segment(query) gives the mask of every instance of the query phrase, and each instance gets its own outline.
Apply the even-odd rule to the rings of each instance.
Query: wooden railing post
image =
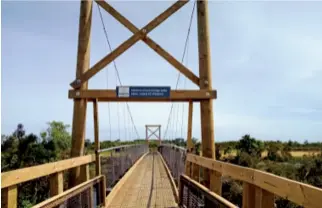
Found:
[[[101,167],[100,156],[99,152],[98,152],[100,148],[99,137],[99,129],[98,112],[98,102],[96,98],[93,103],[93,107],[94,125],[94,130],[95,146],[96,162],[95,160],[96,176],[99,176],[101,173]]]
[[[189,104],[188,119],[188,123],[187,142],[187,153],[197,154],[192,140],[192,128],[193,110],[193,103],[190,99]],[[189,162],[186,161],[185,168],[185,172],[188,176],[197,181],[199,181],[199,166],[193,163]]]
[[[16,208],[17,206],[18,193],[17,190],[17,185],[14,185],[9,187],[1,189],[1,207],[6,208]]]
[[[50,195],[51,197],[59,194],[63,192],[63,187],[64,183],[62,182],[64,182],[63,177],[63,172],[58,172],[56,173],[55,173],[51,175],[49,180],[50,186]]]
[[[243,185],[243,204],[242,208],[274,208],[274,194],[270,193],[265,190],[261,189],[261,188],[251,184],[244,182]]]

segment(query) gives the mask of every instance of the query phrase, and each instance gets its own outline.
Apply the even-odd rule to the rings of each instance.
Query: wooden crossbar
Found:
[[[169,53],[149,37],[147,35],[142,41],[144,42],[152,49],[158,54],[166,60],[173,66],[178,70],[185,76],[198,86],[199,86],[199,77],[198,77],[186,67],[176,59]],[[123,25],[127,28],[133,33],[136,33],[140,30],[126,18],[115,9],[109,4],[105,1],[96,0],[96,1],[104,10],[110,14]]]
[[[156,135],[154,136],[159,137],[156,133],[159,129],[158,127],[157,129],[153,131],[149,128],[148,127],[148,131],[152,132],[151,133],[148,137],[149,139],[152,135]]]
[[[77,89],[79,88],[85,83],[92,77],[100,71],[107,65],[110,63],[123,53],[137,42],[143,38],[150,32],[177,11],[189,1],[187,0],[179,0],[166,10],[154,19],[144,27],[140,30],[138,31],[109,54],[107,55],[87,71],[79,77],[80,78],[75,80],[70,84],[73,88]]]
[[[218,96],[215,90],[170,90],[170,97],[161,98],[155,97],[117,97],[116,90],[69,90],[69,98],[74,99],[81,99],[79,98],[87,99],[87,101],[94,101],[96,98],[98,101],[119,102],[181,102],[196,101],[214,99]]]

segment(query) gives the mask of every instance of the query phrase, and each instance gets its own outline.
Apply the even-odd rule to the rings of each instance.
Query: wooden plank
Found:
[[[93,154],[94,155],[90,155],[74,158],[68,159],[41,165],[30,167],[20,169],[1,173],[1,188],[4,188],[28,181],[45,176],[55,173],[70,169],[70,168],[77,167],[81,165],[90,163],[95,162],[95,155]]]
[[[256,191],[255,189],[256,194],[255,199],[255,207],[258,208],[274,208],[275,206],[275,201],[274,194],[271,193],[256,186]]]
[[[124,52],[138,41],[144,37],[151,31],[156,27],[159,25],[177,11],[184,5],[189,1],[187,0],[179,0],[166,10],[150,22],[138,32],[136,33],[109,54],[102,59],[96,64],[87,71],[79,78],[72,82],[71,85],[74,88],[80,88],[81,85],[92,77],[115,59]]]
[[[112,190],[108,195],[105,200],[105,207],[109,207],[110,204],[115,196],[117,195],[121,188],[125,183],[128,179],[132,173],[138,165],[148,153],[145,153],[141,158],[137,160],[137,161],[125,174],[121,179],[121,180],[117,182],[117,183],[113,188]]]
[[[4,188],[1,189],[1,207],[6,208],[16,208],[17,206],[18,195],[17,186],[15,185],[12,186]]]
[[[212,170],[210,170],[210,186],[212,191],[219,195],[223,194],[222,193],[222,183],[221,179],[222,175],[220,172]]]
[[[183,177],[190,182],[205,192],[206,192],[217,200],[221,203],[228,207],[235,208],[237,208],[237,206],[233,204],[224,198],[217,194],[212,191],[206,187],[196,181],[184,174],[181,176]]]
[[[246,182],[244,182],[243,185],[243,191],[242,208],[258,208],[255,205],[256,196],[255,187],[253,185]]]
[[[101,182],[99,186],[100,192],[100,202],[102,202],[103,207],[107,207],[106,204],[106,199],[105,201],[106,195],[106,179],[104,176],[102,183]]]
[[[199,78],[190,70],[182,64],[177,60],[170,54],[159,45],[153,41],[150,37],[146,36],[143,40],[147,45],[162,57],[166,60],[173,66],[194,83],[199,86]],[[103,9],[109,13],[117,20],[123,25],[127,28],[133,33],[136,33],[140,30],[110,5],[105,1],[97,0],[96,1]]]
[[[98,111],[98,102],[96,98],[93,103],[93,108],[94,132],[95,147],[96,163],[95,161],[96,176],[100,175],[101,173],[101,168],[100,155],[98,151],[100,150],[99,133],[99,128]]]
[[[80,174],[79,180],[77,184],[78,184],[88,181],[90,179],[89,168],[89,164],[83,164],[85,165],[81,165],[80,168],[81,173]]]
[[[102,176],[98,176],[92,179],[82,183],[70,189],[69,189],[64,192],[60,194],[50,198],[32,207],[34,208],[53,207],[54,207],[61,204],[63,202],[72,197],[77,195],[93,186],[94,185],[101,182],[104,178],[104,175],[100,175]]]
[[[193,144],[192,137],[192,130],[193,108],[193,103],[190,99],[189,103],[188,116],[188,124],[187,141],[187,152],[191,153],[194,150],[192,150],[194,146]]]
[[[88,70],[90,62],[90,39],[92,19],[92,0],[80,1],[80,11],[79,24],[78,43],[77,62],[76,73],[76,79],[78,79]],[[71,157],[75,157],[82,156],[84,153],[85,135],[86,117],[87,101],[84,99],[74,99],[72,131],[72,138]],[[80,168],[75,168],[70,170],[69,179],[69,187],[76,185],[76,181],[79,181],[80,173]],[[80,89],[84,90],[88,88],[88,82],[84,82]]]
[[[285,178],[272,174],[258,170],[253,169],[239,166],[195,155],[187,154],[187,158],[186,161],[191,162],[206,168],[218,171],[223,175],[232,177],[233,179],[240,180],[244,182],[255,185],[271,193],[281,197],[286,198],[291,201],[299,205],[304,206],[310,208],[320,208],[320,201],[322,194],[322,189],[306,184]]]
[[[100,89],[102,90],[69,90],[69,98],[74,99],[82,98],[86,99],[90,101],[97,99],[98,101],[115,102],[177,102],[192,101],[190,100],[197,101],[209,99],[214,99],[218,96],[215,90],[170,90],[170,98],[150,98],[146,97],[140,98],[131,98],[117,97],[116,90],[106,90]]]
[[[193,103],[190,99],[189,103],[188,116],[188,120],[187,137],[187,153],[192,153],[193,149],[192,134],[192,126],[193,108]],[[191,169],[192,163],[190,162],[186,162],[185,165],[185,174],[190,177],[191,177],[192,173],[191,174],[192,167]]]
[[[51,175],[50,176],[49,182],[50,186],[50,195],[51,197],[59,194],[63,192],[64,191],[63,189],[64,187],[63,172],[58,172]]]
[[[321,207],[322,189],[306,184],[278,176],[266,172],[254,170],[254,184],[261,188],[277,195],[283,197],[300,205],[305,207],[316,208]]]

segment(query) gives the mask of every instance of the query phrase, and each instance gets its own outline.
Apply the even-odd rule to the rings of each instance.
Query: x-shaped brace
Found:
[[[187,0],[179,0],[140,30],[136,27],[128,20],[118,12],[105,1],[96,0],[97,3],[105,10],[109,13],[122,24],[135,34],[132,36],[109,54],[102,59],[77,79],[70,84],[74,88],[79,88],[92,77],[124,52],[140,40],[142,40],[155,51],[194,83],[199,86],[199,78],[192,72],[188,69],[162,48],[150,38],[146,35],[150,32],[164,21],[170,16],[177,11],[184,5],[189,1]]]
[[[149,128],[148,127],[148,131],[152,132],[151,133],[148,137],[149,138],[153,135],[155,135],[159,140],[159,136],[155,133],[159,130],[159,126],[157,129],[153,131]]]

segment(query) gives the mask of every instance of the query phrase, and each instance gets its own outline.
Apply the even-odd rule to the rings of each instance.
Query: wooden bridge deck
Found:
[[[133,171],[125,183],[121,188],[115,197],[113,198],[109,207],[114,208],[135,208],[133,207],[146,208],[153,207],[162,208],[166,207],[168,208],[173,207],[177,207],[177,205],[172,189],[170,180],[162,163],[161,156],[156,153],[151,153],[146,155],[143,159]]]

